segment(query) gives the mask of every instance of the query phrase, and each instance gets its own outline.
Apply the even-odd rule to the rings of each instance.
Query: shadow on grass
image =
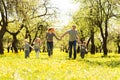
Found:
[[[90,65],[91,65],[95,66],[93,65],[97,66],[95,65],[101,66],[105,66],[113,68],[120,67],[120,60],[116,61],[113,60],[109,61],[96,61],[84,60],[84,62]]]
[[[88,56],[83,59],[82,58],[77,60],[80,61],[84,62],[89,65],[98,66],[103,66],[104,67],[105,66],[113,68],[120,67],[120,58],[119,60],[120,56],[118,55],[113,55],[109,56],[89,56],[88,58]]]

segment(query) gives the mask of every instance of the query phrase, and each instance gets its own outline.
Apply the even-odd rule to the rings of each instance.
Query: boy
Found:
[[[29,44],[27,39],[24,40],[25,45],[24,43],[24,48],[25,58],[28,58],[30,53],[30,47],[33,48],[30,44]]]

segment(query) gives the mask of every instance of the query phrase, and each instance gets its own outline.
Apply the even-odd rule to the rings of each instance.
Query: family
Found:
[[[55,33],[54,28],[49,28],[47,33],[46,34],[47,48],[48,56],[51,57],[53,53],[53,45],[54,41],[53,43],[53,38],[54,36],[57,40],[61,40],[66,34],[69,34],[69,59],[73,58],[72,57],[72,46],[74,51],[74,55],[73,59],[76,59],[77,54],[76,49],[76,45],[78,41],[79,46],[84,46],[80,49],[84,48],[83,47],[85,48],[85,44],[81,44],[80,39],[78,33],[77,29],[76,31],[76,26],[74,25],[71,27],[73,28],[67,31],[61,36],[60,37],[60,38],[57,37]],[[33,47],[29,44],[27,39],[25,39],[25,47],[24,45],[25,58],[28,58],[29,56],[30,51],[30,47],[34,49],[36,53],[36,58],[39,58],[40,48],[41,43],[42,45],[42,40],[41,42],[40,38],[36,38],[33,44],[35,45]],[[81,50],[82,52],[83,53],[84,53],[83,50]]]

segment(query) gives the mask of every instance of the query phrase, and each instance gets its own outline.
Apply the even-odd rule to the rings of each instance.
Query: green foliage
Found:
[[[7,8],[8,22],[7,30],[11,32],[10,33],[15,33],[13,34],[20,33],[16,35],[16,36],[20,43],[21,42],[23,41],[27,33],[26,32],[28,31],[31,38],[30,37],[31,42],[30,40],[31,45],[32,43],[36,37],[41,37],[39,38],[43,39],[45,38],[45,34],[48,27],[49,26],[51,26],[53,24],[52,21],[49,20],[52,19],[55,14],[55,13],[52,6],[50,6],[49,0],[45,1],[47,0],[33,0],[35,1],[31,0],[3,0],[3,3],[4,1]],[[10,34],[8,33],[7,32],[4,36],[4,41],[7,37],[6,36]],[[3,6],[1,5],[2,7],[0,8],[3,8]],[[21,29],[22,24],[23,26]],[[14,36],[12,34],[10,35]],[[21,46],[21,44],[18,45]],[[1,1],[0,3],[2,3]]]
[[[120,71],[119,69],[120,65],[120,61],[119,59],[120,55],[112,53],[109,54],[109,57],[103,58],[101,58],[102,53],[98,53],[95,55],[86,54],[85,59],[81,59],[78,53],[77,58],[76,60],[68,60],[68,54],[59,51],[59,49],[54,49],[54,54],[53,56],[49,58],[47,54],[48,53],[40,53],[40,58],[38,59],[36,59],[34,50],[31,52],[30,57],[31,58],[25,59],[24,58],[24,53],[22,52],[17,53],[19,54],[7,53],[5,51],[5,55],[1,55],[0,58],[0,79],[3,80],[102,80],[119,80]]]
[[[119,4],[120,6],[119,2],[120,2],[119,0],[75,0],[75,1],[80,3],[81,4],[80,7],[79,11],[73,15],[73,22],[78,25],[81,31],[79,32],[82,32],[81,35],[83,34],[85,36],[81,36],[81,38],[83,37],[87,37],[91,36],[91,35],[94,31],[95,35],[95,41],[94,39],[95,43],[95,46],[98,47],[102,46],[104,43],[106,39],[106,46],[107,44],[106,50],[108,46],[108,50],[111,50],[111,47],[114,52],[116,50],[116,46],[114,42],[115,40],[118,41],[118,40],[117,36],[119,35],[119,30],[118,25],[117,25],[119,21],[116,21],[118,20],[120,15],[119,16],[120,12],[118,9],[120,9]],[[103,48],[104,52],[105,50],[105,48]],[[118,42],[116,43],[119,44]],[[114,19],[118,19],[116,20]],[[115,29],[116,27],[116,31]],[[103,46],[105,47],[105,45]]]

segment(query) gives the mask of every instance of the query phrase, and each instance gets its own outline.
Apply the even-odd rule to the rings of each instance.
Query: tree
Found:
[[[90,50],[91,54],[95,54],[95,50],[94,35],[95,31],[94,27],[95,29],[95,25],[94,23],[93,25],[94,21],[92,18],[92,14],[91,16],[92,13],[89,8],[90,7],[86,8],[86,7],[83,8],[74,15],[73,18],[74,23],[79,26],[79,31],[81,36],[80,37],[82,42],[83,39],[84,41],[86,37],[87,41],[87,47],[88,45],[91,41],[91,45]]]
[[[18,53],[17,45],[18,43],[17,35],[18,35],[24,26],[23,24],[22,24],[19,29],[15,32],[10,32],[8,29],[7,31],[9,34],[13,36],[12,46],[14,50],[15,53]]]
[[[119,18],[120,14],[119,15],[120,11],[119,13],[120,6],[119,8],[120,1],[119,0],[115,1],[111,0],[89,0],[91,1],[87,0],[80,0],[81,3],[82,1],[82,5],[83,5],[81,9],[80,10],[84,9],[83,8],[87,10],[84,12],[87,12],[83,14],[84,16],[88,15],[87,9],[90,8],[91,18],[90,16],[89,22],[90,20],[93,25],[98,27],[99,28],[102,40],[102,47],[104,55],[102,56],[107,56],[108,51],[107,49],[108,35],[109,35],[108,32],[108,28],[109,26],[110,28],[109,23],[110,25],[109,20],[113,17]],[[94,42],[93,39],[94,34],[92,30],[94,29],[92,27],[91,30],[92,35],[91,39],[92,37],[92,42]],[[78,1],[79,3],[79,0],[75,0]],[[87,5],[84,5],[85,4]]]
[[[6,27],[8,26],[8,16],[7,5],[4,3],[8,3],[4,0],[0,0],[0,15],[1,13],[0,20],[1,18],[0,23],[0,28],[1,26],[0,31],[0,54],[4,54],[3,43],[2,44],[3,37],[6,31]]]
[[[95,7],[92,3],[93,7],[94,11],[95,9],[96,14],[95,18],[96,16],[96,24],[100,30],[101,34],[101,35],[103,42],[102,49],[103,47],[104,56],[107,56],[108,50],[107,51],[107,46],[108,32],[108,26],[110,18],[114,16],[113,13],[114,15],[113,9],[115,9],[113,3],[113,1],[105,0],[104,1],[100,0],[97,0],[93,3],[96,3],[96,5]]]
[[[96,25],[100,30],[101,35],[103,44],[102,45],[104,56],[107,56],[108,50],[107,51],[107,46],[108,32],[108,27],[109,21],[113,16],[114,18],[115,13],[113,12],[118,9],[115,9],[120,7],[116,6],[117,2],[116,4],[115,1],[111,0],[90,0],[92,1],[88,1],[90,5],[91,9],[92,7],[92,12],[94,13],[92,19],[93,17],[94,23],[95,25],[96,23]]]
[[[16,47],[17,43],[17,36],[20,32],[22,29],[23,28],[28,29],[26,30],[27,34],[26,32],[27,35],[29,31],[29,26],[30,28],[34,26],[30,26],[33,24],[31,21],[33,21],[33,19],[35,23],[35,20],[37,20],[35,24],[40,21],[37,19],[44,20],[42,19],[47,19],[46,21],[48,21],[48,18],[49,18],[55,15],[56,12],[54,7],[50,6],[49,4],[49,0],[36,0],[32,1],[16,0],[1,0],[0,3],[0,9],[1,15],[0,20],[1,18],[0,23],[1,28],[0,33],[0,39],[1,37],[0,44],[0,53],[4,54],[2,53],[4,53],[3,50],[3,45],[2,40],[4,35],[6,31],[12,35],[13,37],[13,45],[16,53],[17,52],[18,52]],[[16,27],[17,29],[17,30],[13,32],[9,26],[8,28],[8,23],[12,23],[15,24],[13,23],[18,22],[20,25],[20,29],[18,25],[12,27]],[[33,28],[36,29],[36,27]],[[9,14],[9,18],[8,16]]]
[[[111,19],[112,24],[111,25],[113,28],[111,32],[110,33],[110,39],[113,40],[113,43],[114,41],[117,47],[117,50],[116,48],[118,54],[119,53],[120,55],[120,26],[119,28],[120,24],[119,21],[120,21],[119,17],[118,19],[114,17],[115,18]],[[113,22],[113,20],[114,20],[114,21]]]
[[[118,49],[118,53],[120,54],[120,34],[118,34],[117,37],[117,41],[116,41]]]

